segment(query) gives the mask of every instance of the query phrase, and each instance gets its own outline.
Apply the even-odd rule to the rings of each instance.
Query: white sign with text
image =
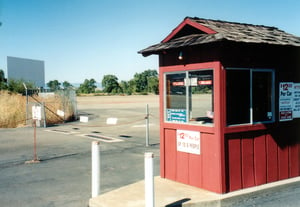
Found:
[[[200,154],[201,143],[200,140],[200,132],[195,131],[181,130],[177,130],[176,134],[177,144],[177,151],[179,151],[194,154]]]
[[[41,106],[32,106],[32,119],[35,120],[41,120]]]
[[[288,121],[293,119],[293,111],[292,107],[293,103],[293,82],[280,82],[279,91],[279,121]]]
[[[293,101],[293,118],[300,118],[300,83],[294,83],[293,86],[293,94],[294,92]]]

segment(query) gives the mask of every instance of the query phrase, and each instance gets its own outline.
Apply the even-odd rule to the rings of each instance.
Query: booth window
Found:
[[[213,69],[207,70],[198,70],[182,72],[174,73],[169,73],[165,74],[165,115],[167,122],[171,122],[190,123],[199,124],[212,125],[213,121],[214,112],[213,111]]]
[[[274,100],[274,73],[272,70],[254,69],[228,69],[226,73],[226,96],[227,104],[226,102],[227,116],[227,125],[251,124],[260,123],[274,122],[274,109],[275,111]]]

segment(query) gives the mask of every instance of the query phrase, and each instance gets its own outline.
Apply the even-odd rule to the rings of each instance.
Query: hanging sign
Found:
[[[189,153],[194,154],[200,154],[200,146],[201,148],[200,139],[200,132],[184,130],[178,130],[176,131],[177,147],[177,151]]]
[[[32,106],[32,119],[35,120],[41,120],[41,106]]]
[[[279,121],[288,121],[293,119],[293,83],[291,82],[282,82],[280,83],[279,96]]]
[[[293,86],[293,95],[294,93],[293,98],[293,118],[300,118],[300,83],[294,83]]]

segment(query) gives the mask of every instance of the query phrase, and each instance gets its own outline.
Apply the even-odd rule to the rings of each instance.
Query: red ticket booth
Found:
[[[160,95],[160,136],[161,158],[161,177],[180,182],[219,193],[223,193],[298,176],[300,175],[300,38],[273,27],[187,17],[160,43],[139,51],[144,56],[155,54],[159,55]]]

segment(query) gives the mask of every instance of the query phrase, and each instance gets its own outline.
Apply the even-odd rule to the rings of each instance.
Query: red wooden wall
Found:
[[[205,133],[201,133],[201,154],[199,155],[182,152],[178,152],[176,146],[176,129],[164,129],[165,142],[164,153],[165,154],[164,161],[165,164],[164,169],[164,177],[173,180],[197,187],[202,188],[216,192],[220,192],[220,185],[221,181],[220,172],[220,166],[219,164],[220,160],[218,154],[218,149],[217,138],[213,134]]]
[[[173,180],[219,193],[224,193],[226,189],[225,182],[225,161],[223,158],[225,154],[224,149],[224,145],[222,127],[224,127],[221,123],[225,120],[224,109],[220,103],[221,99],[225,102],[224,98],[225,88],[223,87],[224,81],[220,80],[224,71],[219,62],[206,62],[208,63],[182,65],[174,66],[161,67],[160,80],[164,80],[163,72],[179,71],[201,69],[205,69],[209,68],[214,69],[214,110],[215,116],[220,118],[216,119],[213,127],[206,127],[197,125],[166,123],[164,121],[164,101],[163,93],[161,93],[160,98],[161,130],[160,134],[161,138],[161,176]],[[199,155],[182,152],[177,151],[176,142],[176,129],[198,131],[201,133],[200,143],[201,149],[201,154]],[[160,81],[160,91],[163,91],[163,81]]]
[[[231,134],[226,134],[226,149],[227,159],[226,163],[227,167],[228,187],[227,191],[232,191],[240,189],[272,182],[293,177],[300,176],[300,171],[299,167],[300,161],[300,149],[299,144],[280,146],[280,144],[268,131],[261,131],[259,132],[251,132]]]
[[[160,95],[160,119],[161,177],[166,178],[208,190],[219,193],[223,193],[276,181],[293,177],[300,176],[300,130],[296,128],[300,125],[300,119],[289,122],[277,122],[265,125],[263,124],[232,126],[226,126],[226,72],[220,62],[211,62],[176,65],[177,63],[172,62],[173,58],[160,56],[160,91],[164,92],[164,73],[169,72],[209,68],[214,68],[214,106],[215,118],[213,127],[207,127],[195,125],[170,123],[164,122],[164,97],[162,92]],[[201,133],[201,154],[197,155],[177,151],[176,142],[176,129],[198,131]],[[196,63],[200,59],[193,56],[189,59]]]

